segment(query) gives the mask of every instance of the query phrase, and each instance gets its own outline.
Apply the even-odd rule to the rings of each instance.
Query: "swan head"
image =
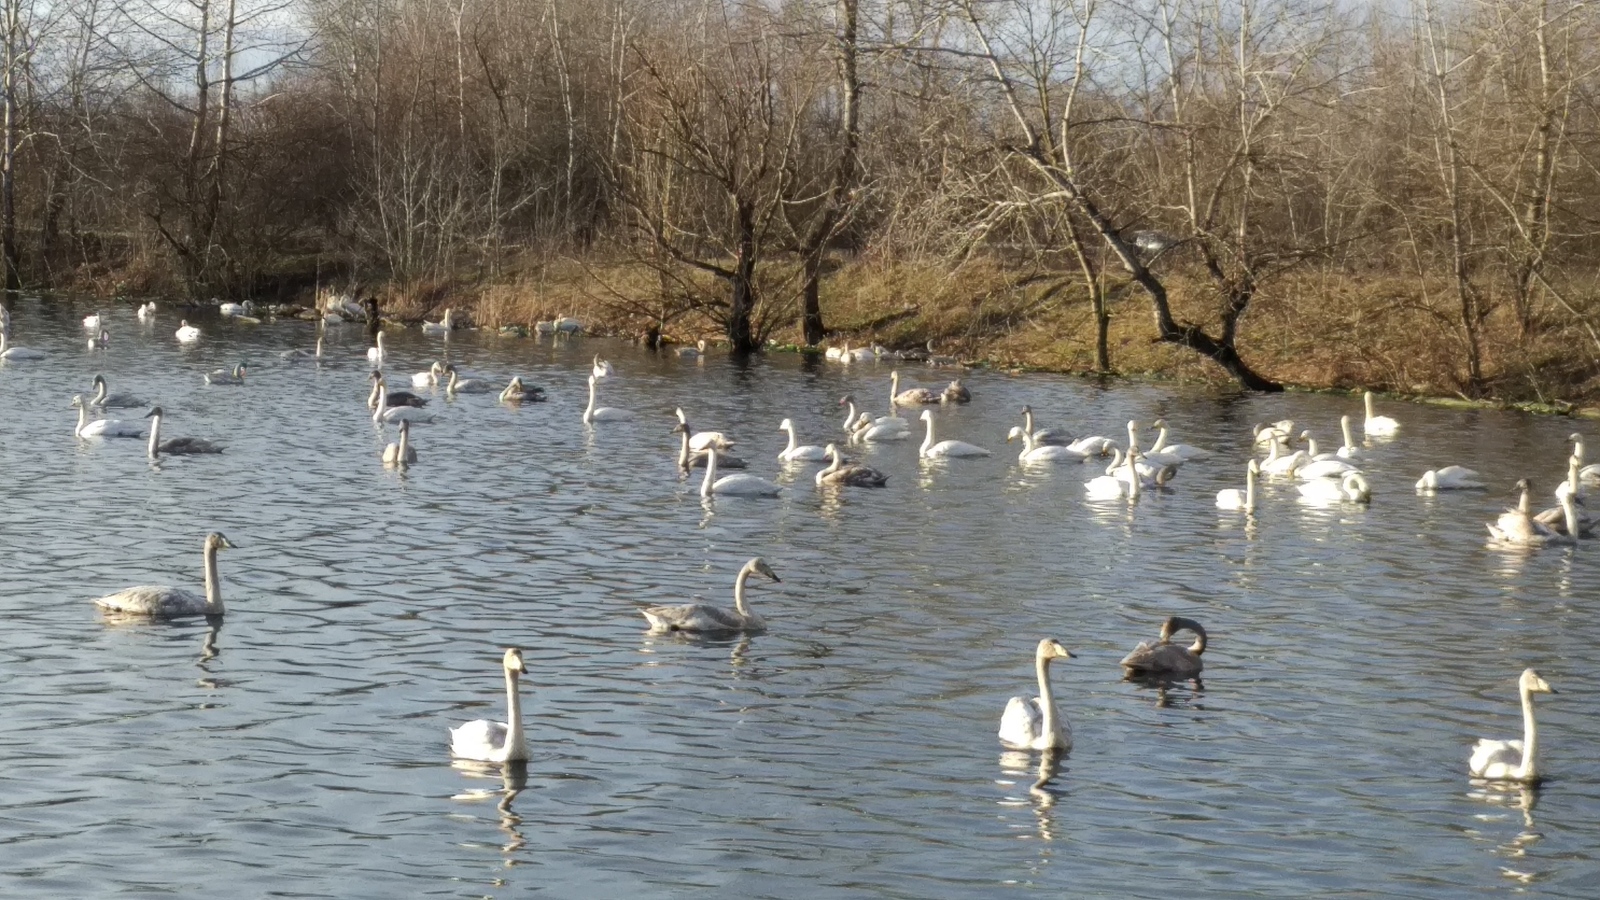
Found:
[[[688,434],[690,429],[688,424],[686,421],[682,421],[673,427],[670,433],[675,434]]]
[[[1164,418],[1156,418],[1151,424],[1151,428],[1164,429],[1168,427]]]
[[[825,456],[832,460],[838,460],[841,456],[836,444],[830,442],[826,447],[824,451]]]
[[[507,673],[519,675],[526,672],[520,649],[512,647],[507,649],[504,653],[502,660],[503,667]]]
[[[1259,475],[1261,471],[1259,461],[1253,458],[1248,463],[1247,469],[1250,474]]]
[[[106,380],[102,374],[96,374],[92,381],[92,385],[97,389],[106,385]]]
[[[148,418],[159,418],[163,416],[164,412],[160,406],[155,406],[143,417]]]
[[[85,404],[84,396],[80,394],[75,394],[71,400],[70,407],[75,408],[83,408]]]
[[[1195,648],[1191,651],[1198,655],[1203,653],[1207,643],[1207,634],[1205,628],[1195,620],[1179,616],[1169,616],[1163,624],[1160,635],[1160,642],[1165,643],[1170,642],[1171,637],[1180,631],[1187,630],[1195,634],[1197,638]]]
[[[781,583],[781,580],[766,561],[760,557],[756,557],[747,562],[744,568],[745,570],[754,574],[761,574],[773,581]]]
[[[224,549],[233,549],[237,546],[233,544],[220,532],[212,532],[207,537],[205,543],[205,550],[212,551]]]
[[[674,409],[674,413],[680,423],[686,424],[687,420],[686,413],[679,407]]]
[[[782,431],[793,431],[794,427],[791,419],[786,418],[780,423],[779,430]]]
[[[1021,426],[1013,426],[1009,431],[1006,439],[1008,444],[1015,439],[1024,437],[1024,431]]]
[[[1426,490],[1437,489],[1438,483],[1436,470],[1427,470],[1418,481],[1416,485],[1416,490]]]
[[[1040,641],[1036,649],[1036,660],[1045,661],[1058,658],[1067,659],[1075,658],[1073,654],[1055,639],[1046,638]]]
[[[435,361],[430,365],[429,372],[430,374],[436,377],[444,374],[445,370],[444,364],[439,361]]]
[[[1519,678],[1519,687],[1521,691],[1532,693],[1547,693],[1554,694],[1558,693],[1534,668],[1526,668]]]
[[[933,415],[931,411],[924,409],[919,417],[920,420],[929,422],[933,421]]]
[[[845,394],[838,402],[837,406],[845,406],[855,402],[855,399],[852,394]]]

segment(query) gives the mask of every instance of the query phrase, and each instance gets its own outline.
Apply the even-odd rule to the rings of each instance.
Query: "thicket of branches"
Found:
[[[1075,286],[1060,296],[1093,308],[1100,368],[1111,366],[1105,337],[1109,291],[1134,291],[1150,314],[1151,336],[1210,357],[1246,386],[1272,389],[1239,345],[1240,324],[1257,298],[1311,272],[1370,285],[1412,285],[1374,314],[1425,327],[1416,340],[1450,342],[1463,392],[1486,391],[1499,345],[1572,334],[1571,362],[1593,368],[1600,354],[1595,212],[1600,206],[1600,10],[1580,0],[1414,0],[1399,5],[1271,0],[583,0],[0,0],[4,101],[0,169],[0,255],[8,287],[66,287],[111,278],[128,291],[160,288],[199,297],[257,293],[326,269],[413,285],[509,278],[531,254],[624,254],[659,273],[659,315],[697,312],[721,323],[735,349],[754,349],[771,330],[802,321],[808,342],[824,335],[829,261],[865,250],[956,267],[979,255],[1053,274]]]

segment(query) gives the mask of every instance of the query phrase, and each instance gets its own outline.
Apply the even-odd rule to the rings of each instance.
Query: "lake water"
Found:
[[[1487,547],[1484,529],[1527,475],[1547,494],[1564,473],[1567,434],[1591,423],[1382,403],[1403,431],[1370,451],[1371,508],[1311,509],[1286,485],[1267,485],[1255,520],[1213,508],[1217,489],[1242,485],[1252,423],[1291,416],[1336,447],[1338,415],[1360,411],[1352,398],[1320,395],[1239,396],[1194,388],[968,372],[974,403],[939,412],[941,435],[992,447],[992,459],[919,462],[914,441],[863,448],[857,456],[891,475],[888,489],[818,493],[810,464],[780,469],[778,421],[789,416],[809,444],[837,439],[845,391],[887,413],[888,365],[813,365],[779,354],[742,369],[719,354],[695,363],[606,341],[389,333],[393,381],[443,356],[498,378],[517,373],[549,390],[550,402],[513,409],[486,395],[433,399],[438,423],[412,429],[420,462],[403,473],[385,469],[368,409],[364,331],[331,328],[324,364],[283,364],[276,351],[314,343],[314,325],[201,320],[202,342],[179,346],[173,309],[144,327],[127,307],[111,310],[111,347],[86,351],[79,307],[20,301],[13,341],[52,352],[45,362],[0,364],[1,572],[0,893],[7,897],[170,896],[310,897],[661,896],[970,898],[1025,893],[1119,896],[1593,896],[1600,863],[1600,707],[1584,682],[1600,635],[1600,544],[1512,553]],[[1003,436],[1026,402],[1046,421],[1122,439],[1126,420],[1166,417],[1176,438],[1215,452],[1139,503],[1086,504],[1087,465],[1021,470]],[[223,440],[222,456],[146,460],[140,440],[77,441],[69,401],[97,374],[166,408],[163,433]],[[1008,696],[1034,692],[1032,648],[1048,635],[1072,649],[1053,677],[1077,744],[1041,784],[1039,755],[1003,753],[994,734]],[[239,546],[221,555],[226,623],[110,623],[88,601],[138,582],[200,586],[200,541],[215,528]],[[742,640],[693,641],[645,634],[640,606],[704,597],[727,605],[735,571],[758,554],[784,579],[749,589],[770,630]],[[1538,791],[1486,789],[1465,777],[1474,739],[1521,736],[1515,678],[1532,664],[1562,693],[1538,698],[1546,782]],[[504,713],[500,653],[521,646],[531,758],[525,773],[451,764],[446,727]],[[730,432],[754,472],[789,486],[778,500],[702,499],[675,468],[675,405],[699,428]],[[1204,683],[1157,690],[1120,681],[1119,658],[1175,612],[1201,620],[1211,632]],[[634,422],[584,427],[585,379],[595,351],[617,364],[601,402],[637,412]],[[1423,469],[1455,463],[1479,469],[1493,490],[1419,497],[1411,487]],[[250,362],[245,387],[206,386],[203,371]],[[903,364],[908,383],[940,387],[952,373]]]

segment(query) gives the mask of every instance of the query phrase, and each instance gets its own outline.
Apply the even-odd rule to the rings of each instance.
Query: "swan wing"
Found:
[[[473,720],[451,730],[451,753],[457,757],[487,761],[500,761],[506,759],[506,745],[509,729],[506,724],[487,720]]]
[[[1522,740],[1503,740],[1481,739],[1475,744],[1469,763],[1469,771],[1473,776],[1488,778],[1507,778],[1522,762]]]
[[[751,623],[735,611],[704,604],[688,604],[675,606],[656,606],[640,610],[649,623],[652,631],[661,632],[675,631],[698,632],[736,631],[747,629]]]
[[[152,585],[143,585],[128,588],[93,600],[97,607],[108,613],[160,617],[170,617],[206,614],[206,600],[202,595],[183,589],[170,586]]]
[[[160,449],[161,453],[174,454],[202,454],[221,453],[225,448],[208,440],[189,437],[179,437],[162,442]]]
[[[1008,746],[1029,749],[1043,733],[1043,712],[1038,698],[1029,698],[1020,696],[1010,698],[1003,713],[998,733],[999,740]]]
[[[781,490],[780,486],[755,476],[739,474],[718,478],[711,489],[716,493],[750,496],[777,496]]]
[[[1219,491],[1216,502],[1216,506],[1221,509],[1240,509],[1246,505],[1246,496],[1244,491],[1234,488]]]

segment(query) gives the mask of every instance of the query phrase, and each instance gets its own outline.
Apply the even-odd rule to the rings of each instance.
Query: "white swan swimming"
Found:
[[[752,497],[777,497],[782,489],[779,485],[753,475],[737,474],[716,478],[718,459],[722,451],[713,449],[707,451],[705,473],[700,492],[702,498],[709,498],[715,494]],[[687,426],[681,423],[676,428],[687,430]]]
[[[1419,492],[1484,488],[1485,484],[1477,479],[1479,472],[1463,467],[1453,465],[1434,470],[1425,471],[1414,487]]]
[[[936,442],[934,418],[932,410],[924,410],[919,418],[926,423],[925,437],[918,454],[923,458],[969,458],[990,456],[991,452],[985,448],[965,442],[950,440]]]
[[[1008,748],[1022,750],[1065,750],[1071,748],[1072,736],[1070,726],[1056,707],[1049,672],[1052,660],[1074,658],[1073,654],[1055,640],[1046,638],[1038,643],[1035,655],[1035,668],[1039,694],[1035,697],[1014,696],[1009,700],[1002,716],[998,735],[1000,742]]]
[[[480,719],[450,729],[452,756],[464,759],[488,762],[524,761],[528,759],[517,679],[526,672],[520,650],[516,648],[508,648],[502,658],[507,698],[507,723],[503,723]]]
[[[377,400],[374,408],[373,419],[375,423],[381,424],[405,421],[422,424],[433,423],[434,416],[418,407],[409,405],[389,406],[389,394],[384,381],[380,375],[375,381]]]
[[[303,348],[293,348],[279,352],[280,359],[289,362],[301,362],[322,360],[324,353],[324,335],[319,333],[314,350],[307,350]]]
[[[1364,426],[1364,433],[1369,436],[1394,436],[1398,431],[1400,426],[1398,421],[1390,417],[1374,415],[1374,394],[1370,391],[1365,391],[1364,396],[1365,413]]]
[[[1113,467],[1121,470],[1116,474],[1104,474],[1096,477],[1085,483],[1086,499],[1092,502],[1126,499],[1137,500],[1141,492],[1143,479],[1135,466],[1134,454],[1124,456],[1118,451],[1118,463]]]
[[[204,539],[204,595],[173,586],[145,585],[132,587],[95,599],[94,604],[106,613],[167,618],[202,615],[207,616],[221,616],[225,612],[217,569],[217,554],[220,549],[232,549],[236,547],[221,532],[212,532]]]
[[[713,448],[721,450],[733,449],[735,442],[724,433],[719,431],[705,431],[703,432],[692,432],[689,439],[689,448],[695,452],[703,452]],[[688,421],[685,412],[679,407],[674,410],[678,423],[687,425]]]
[[[1148,679],[1153,678],[1182,680],[1198,677],[1203,669],[1202,655],[1207,647],[1207,632],[1197,621],[1179,616],[1170,616],[1164,621],[1157,643],[1142,642],[1120,661],[1126,679]],[[1197,636],[1192,646],[1185,647],[1171,642],[1172,634],[1187,629]]]
[[[1047,445],[1039,443],[1035,432],[1031,432],[1020,426],[1013,426],[1008,433],[1007,442],[1020,437],[1023,441],[1024,446],[1018,457],[1020,463],[1027,464],[1054,462],[1082,462],[1087,456],[1069,447],[1057,444]]]
[[[142,437],[144,430],[141,423],[109,419],[89,420],[88,405],[81,394],[73,396],[71,407],[78,409],[78,422],[74,432],[75,436],[82,438],[105,437]]]
[[[430,403],[428,399],[409,391],[391,391],[387,389],[387,382],[381,371],[373,370],[368,377],[373,385],[367,401],[369,409],[380,408],[380,398],[385,406],[404,406],[423,407]],[[384,390],[380,392],[380,384]]]
[[[584,325],[579,319],[568,316],[559,316],[552,323],[556,333],[569,335],[578,334],[584,332]]]
[[[445,371],[444,364],[435,360],[426,371],[414,373],[410,376],[413,387],[426,387],[435,386],[440,383],[441,377]]]
[[[1216,505],[1219,509],[1238,510],[1248,513],[1254,513],[1256,502],[1256,484],[1259,471],[1259,463],[1253,458],[1248,461],[1246,469],[1246,489],[1242,492],[1236,488],[1224,489],[1217,494]]]
[[[904,421],[896,417],[884,417],[875,421],[869,413],[861,412],[857,418],[855,428],[848,439],[852,442],[891,442],[911,439],[912,434],[908,426],[902,425]]]
[[[691,427],[684,418],[671,432],[680,435],[680,450],[677,462],[680,470],[686,473],[695,467],[706,467],[710,459],[711,450],[691,451],[690,444]],[[747,465],[744,460],[719,451],[717,459],[718,468],[726,469],[745,469]]]
[[[841,347],[830,347],[826,349],[824,355],[827,360],[842,361],[847,360],[849,345],[846,341]]]
[[[766,624],[760,616],[749,611],[745,599],[746,582],[754,574],[762,574],[774,582],[782,581],[763,558],[758,557],[750,560],[742,567],[735,581],[733,610],[702,603],[667,606],[654,606],[642,609],[641,614],[649,621],[650,631],[658,633],[672,632],[709,633],[754,632],[764,630]]]
[[[1538,734],[1534,714],[1532,693],[1559,693],[1532,668],[1526,668],[1519,678],[1519,691],[1523,713],[1524,735],[1523,740],[1504,740],[1480,739],[1475,745],[1469,761],[1469,772],[1472,777],[1490,780],[1532,783],[1542,779],[1537,766]]]
[[[150,301],[137,307],[136,312],[137,318],[141,321],[147,321],[152,320],[156,312],[156,305],[155,301]]]
[[[0,330],[0,359],[16,361],[23,361],[44,359],[47,355],[44,351],[23,347],[9,345],[9,336],[7,330]]]
[[[440,322],[432,322],[424,320],[421,327],[424,334],[437,336],[450,334],[454,327],[453,308],[447,308]]]
[[[180,320],[180,326],[175,332],[175,337],[179,342],[190,343],[198,341],[201,336],[201,332],[199,328],[188,324],[186,320]]]
[[[897,369],[891,371],[891,408],[898,406],[912,406],[934,404],[941,403],[940,394],[926,388],[918,387],[900,391],[899,386],[899,373]]]
[[[245,384],[246,368],[245,363],[240,363],[231,370],[223,369],[214,370],[204,375],[205,383],[216,385],[241,385]]]
[[[680,358],[689,359],[699,359],[705,356],[707,352],[707,343],[704,339],[700,339],[694,346],[684,346],[676,349],[676,353]]]
[[[460,393],[490,393],[496,390],[488,381],[474,378],[466,379],[461,377],[457,369],[452,364],[446,364],[443,371],[448,377],[446,388],[447,394],[453,395]]]
[[[596,406],[597,379],[591,374],[588,379],[589,397],[588,405],[583,413],[582,420],[586,425],[598,422],[606,422],[625,421],[633,418],[633,414],[626,410],[618,408]]]
[[[1258,446],[1277,443],[1287,447],[1296,433],[1294,429],[1295,421],[1285,419],[1273,423],[1259,424],[1253,427],[1254,443]]]
[[[1036,426],[1033,410],[1030,405],[1023,405],[1022,410],[1024,422],[1022,428],[1023,434],[1032,436],[1034,444],[1038,446],[1070,446],[1074,439],[1072,434],[1064,428]]]
[[[1342,415],[1340,420],[1343,442],[1336,452],[1339,457],[1347,459],[1355,459],[1361,455],[1361,449],[1353,443],[1350,415]]]
[[[615,369],[611,362],[602,358],[596,353],[593,358],[592,373],[595,377],[600,378],[611,377],[615,376]]]
[[[246,315],[253,312],[254,306],[252,302],[246,301],[245,303],[233,302],[222,302],[218,307],[219,314],[224,317],[233,317]]]
[[[1587,493],[1581,473],[1581,458],[1576,454],[1568,457],[1568,477],[1558,484],[1555,493],[1558,502],[1564,494],[1571,494],[1581,502],[1585,499]]]
[[[110,394],[106,380],[103,375],[97,374],[93,380],[94,395],[88,401],[90,406],[103,409],[118,408],[141,408],[147,405],[143,399],[129,393]]]
[[[380,329],[375,336],[375,345],[367,349],[366,356],[370,364],[376,368],[381,368],[385,362],[386,350],[384,334]]]
[[[1144,452],[1146,458],[1152,460],[1174,457],[1180,462],[1205,459],[1211,455],[1209,451],[1194,446],[1181,443],[1168,444],[1168,426],[1164,418],[1158,418],[1151,424],[1159,430],[1158,437],[1149,450]]]
[[[787,433],[788,437],[787,447],[778,456],[779,461],[820,461],[827,458],[826,448],[815,445],[798,445],[796,431],[791,419],[786,418],[780,423],[779,430]]]
[[[106,324],[108,324],[108,320],[101,312],[97,312],[83,318],[82,323],[84,329],[90,331],[99,331]]]
[[[1302,480],[1310,480],[1324,478],[1341,478],[1347,473],[1361,471],[1356,465],[1334,453],[1319,453],[1315,440],[1310,431],[1303,431],[1300,438],[1307,442],[1306,461],[1294,470],[1294,476]]]
[[[160,428],[164,414],[161,406],[155,406],[145,415],[151,422],[147,454],[150,459],[156,459],[163,453],[174,455],[214,454],[223,452],[224,447],[207,440],[187,437],[172,438],[165,441],[160,440]]]
[[[831,461],[830,465],[816,473],[815,480],[818,485],[835,485],[865,487],[885,487],[889,476],[878,470],[862,464],[854,463],[847,463],[835,444],[829,444],[824,450]]]
[[[911,427],[907,420],[896,415],[874,417],[864,411],[858,414],[853,395],[847,394],[839,400],[839,406],[848,406],[848,412],[842,428],[847,432],[854,434],[861,429],[861,418],[864,416],[872,427],[880,427],[887,431],[898,430],[910,435]]]
[[[1353,471],[1345,473],[1338,481],[1328,478],[1315,479],[1298,485],[1298,489],[1302,499],[1307,502],[1323,504],[1344,503],[1369,503],[1371,498],[1370,486],[1362,473]]]
[[[417,461],[417,454],[414,448],[409,444],[409,422],[403,419],[398,423],[398,435],[397,442],[386,445],[381,456],[382,461],[385,465],[404,467]]]
[[[1264,476],[1292,477],[1298,469],[1310,461],[1304,451],[1296,450],[1292,453],[1287,455],[1280,455],[1280,443],[1275,441],[1269,443],[1269,454],[1267,459],[1260,463],[1260,471]]]

